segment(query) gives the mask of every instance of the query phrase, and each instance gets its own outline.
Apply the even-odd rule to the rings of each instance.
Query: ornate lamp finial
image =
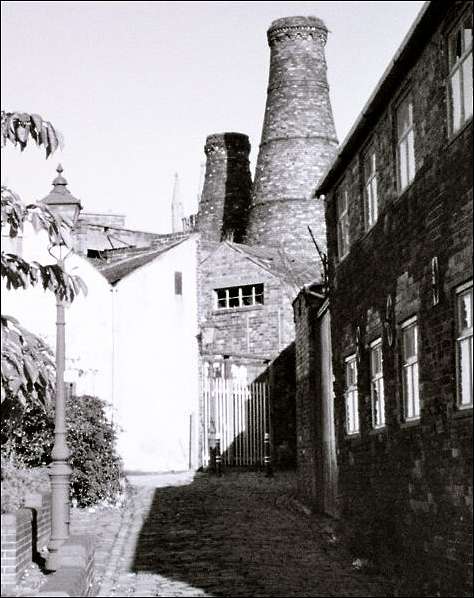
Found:
[[[53,186],[56,187],[60,185],[65,187],[67,185],[67,181],[62,175],[63,170],[64,170],[61,164],[58,164],[56,171],[58,174],[54,180],[53,181]]]

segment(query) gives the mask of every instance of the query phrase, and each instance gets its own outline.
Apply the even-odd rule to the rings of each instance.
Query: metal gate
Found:
[[[220,441],[222,463],[228,466],[251,466],[264,464],[264,441],[265,433],[270,433],[271,426],[270,417],[270,398],[267,382],[258,382],[248,383],[238,379],[237,378],[204,378],[203,385],[203,412],[204,435],[202,460],[205,467],[209,465],[210,448],[214,448],[216,440]]]

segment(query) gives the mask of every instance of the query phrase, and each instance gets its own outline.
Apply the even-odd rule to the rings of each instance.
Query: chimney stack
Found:
[[[261,141],[256,168],[248,228],[244,241],[250,245],[282,246],[291,255],[315,261],[315,249],[307,229],[309,224],[323,250],[326,246],[324,215],[324,205],[312,196],[319,180],[336,153],[337,141],[329,95],[324,48],[326,43],[328,30],[322,20],[311,17],[288,17],[274,21],[268,31],[268,41],[271,51],[268,93]]]
[[[250,142],[247,136],[239,133],[214,134],[207,137],[204,150],[206,155],[206,165],[204,183],[199,205],[197,220],[197,229],[206,241],[219,242],[226,239],[241,243],[247,222],[251,189],[251,177],[249,165]]]

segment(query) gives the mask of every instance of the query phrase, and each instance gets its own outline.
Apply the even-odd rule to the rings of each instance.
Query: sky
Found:
[[[1,105],[3,110],[36,113],[51,121],[64,137],[64,148],[46,160],[44,151],[32,145],[22,153],[10,144],[2,150],[2,181],[29,203],[47,196],[60,161],[71,192],[81,200],[84,211],[125,214],[127,227],[151,232],[171,231],[171,200],[175,172],[179,175],[180,197],[187,215],[196,212],[206,136],[231,130],[249,135],[251,146],[251,168],[254,173],[264,115],[270,53],[265,34],[272,21],[283,16],[313,15],[323,19],[330,32],[326,48],[331,101],[339,140],[344,140],[424,3],[419,1],[337,1],[311,2],[307,1],[145,2],[136,1],[28,2],[6,0],[1,3]]]

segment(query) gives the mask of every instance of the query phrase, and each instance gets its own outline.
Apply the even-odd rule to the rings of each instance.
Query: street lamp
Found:
[[[57,292],[56,297],[57,314],[56,329],[56,385],[55,408],[55,435],[54,444],[51,455],[52,461],[49,467],[52,494],[51,527],[51,537],[47,547],[49,552],[46,563],[46,569],[56,571],[59,566],[59,549],[69,535],[70,510],[69,505],[69,484],[72,470],[67,461],[70,455],[66,439],[65,402],[64,376],[65,364],[65,301]],[[77,220],[79,213],[82,208],[80,201],[73,196],[67,188],[67,180],[62,176],[63,168],[59,164],[57,170],[58,175],[53,182],[53,190],[40,202],[48,207],[51,212],[58,215],[73,226]],[[63,243],[58,242],[49,248],[49,252],[56,260],[59,267],[64,271],[65,260],[71,251],[66,249]],[[58,248],[57,256],[51,252],[52,248]]]

